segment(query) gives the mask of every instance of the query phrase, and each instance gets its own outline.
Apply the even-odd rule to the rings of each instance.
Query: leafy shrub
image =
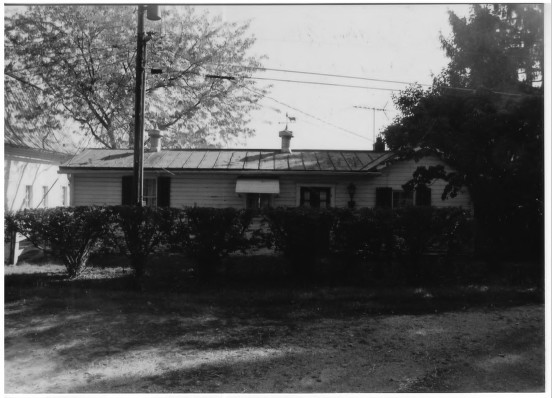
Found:
[[[363,252],[365,258],[376,260],[385,260],[390,263],[395,254],[397,243],[395,228],[395,223],[396,213],[392,209],[382,208],[369,209],[368,208],[360,210],[360,220],[366,225],[364,239],[366,239],[365,249]]]
[[[47,245],[48,235],[48,229],[47,227],[49,211],[52,209],[24,209],[13,214],[13,227],[36,247],[45,251],[49,251]]]
[[[205,277],[211,276],[223,257],[238,250],[245,251],[249,246],[250,241],[246,236],[246,232],[250,225],[253,215],[251,211],[242,209],[224,208],[189,207],[182,210],[171,209],[171,221],[168,233],[171,246],[185,252],[197,261],[198,269],[200,276]]]
[[[6,211],[4,215],[4,243],[7,243],[11,241],[12,235],[16,231],[15,216],[13,212],[7,211]]]
[[[383,262],[390,264],[395,253],[396,239],[394,232],[394,219],[395,213],[390,209],[372,208],[363,208],[355,211],[347,209],[335,209],[332,230],[331,252],[339,255],[349,265],[357,264],[362,260],[364,265],[369,265],[375,277],[381,277],[383,273]]]
[[[431,239],[440,232],[435,230],[432,221],[433,211],[433,207],[406,207],[395,210],[394,226],[395,244],[395,254],[402,265],[409,281],[415,281],[419,279],[420,275],[419,263],[422,255],[430,245]]]
[[[393,209],[378,208],[348,209],[335,209],[320,211],[314,211],[310,209],[291,209],[272,211],[270,225],[275,246],[296,261],[295,267],[312,265],[315,257],[327,254],[328,247],[330,252],[339,255],[342,276],[347,274],[352,265],[360,265],[360,259],[372,276],[381,277],[390,272],[396,272],[392,269],[396,263],[402,271],[397,276],[403,277],[410,282],[418,281],[423,276],[422,269],[424,265],[421,260],[428,254],[433,254],[432,258],[442,264],[449,264],[455,254],[473,252],[473,224],[469,211],[453,207],[443,208],[412,206]],[[330,239],[328,244],[328,224],[330,231]]]
[[[27,209],[14,214],[14,222],[16,230],[31,241],[35,246],[53,254],[61,259],[66,267],[69,277],[73,278],[79,276],[86,267],[89,256],[100,247],[100,238],[105,235],[108,226],[109,214],[105,208],[92,206],[85,206],[81,207],[62,207],[46,209]]]
[[[139,281],[143,278],[148,257],[165,239],[166,224],[170,224],[172,214],[168,209],[147,207],[131,206],[115,206],[110,208],[111,219],[111,226],[108,238],[120,251],[129,257],[136,279]]]
[[[293,270],[299,278],[305,278],[311,276],[315,260],[323,255],[328,255],[330,248],[330,234],[334,218],[332,211],[300,207],[298,208],[283,208],[267,209],[264,213],[270,228],[270,232],[267,237],[267,243],[283,253],[290,260]]]
[[[470,211],[457,207],[450,207],[448,208],[439,208],[434,210],[432,222],[435,233],[432,249],[440,252],[444,254],[444,258],[448,262],[453,255],[463,253],[471,253],[474,249],[474,225]]]
[[[440,232],[435,230],[432,220],[434,207],[411,207],[400,208],[395,210],[394,219],[395,226],[394,233],[397,239],[396,246],[397,253],[401,259],[405,258],[412,262],[417,262],[422,253],[428,248],[430,241],[434,235]]]
[[[362,257],[361,253],[365,245],[365,239],[366,225],[361,222],[358,212],[351,209],[334,209],[332,214],[331,237],[331,251],[349,257]]]
[[[420,280],[422,276],[420,261],[423,255],[432,253],[435,258],[443,259],[445,265],[449,264],[453,254],[460,251],[467,252],[471,251],[472,231],[472,225],[470,213],[460,208],[410,207],[395,210],[394,233],[396,237],[395,256],[403,266],[407,279],[412,282]]]

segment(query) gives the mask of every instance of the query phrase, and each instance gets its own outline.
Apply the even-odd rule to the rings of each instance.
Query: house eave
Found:
[[[214,174],[249,175],[259,176],[263,175],[267,176],[296,175],[322,175],[326,176],[330,175],[337,176],[374,176],[382,174],[378,171],[367,171],[363,170],[353,171],[298,170],[252,170],[222,169],[174,169],[144,168],[144,173],[150,173],[162,175]],[[76,168],[60,167],[59,174],[95,174],[99,172],[103,174],[123,174],[127,175],[133,173],[133,169],[127,168],[112,168],[82,167]]]
[[[6,143],[4,145],[4,158],[16,161],[23,161],[54,164],[60,165],[66,162],[70,159],[72,155],[64,153],[41,149],[27,147]]]

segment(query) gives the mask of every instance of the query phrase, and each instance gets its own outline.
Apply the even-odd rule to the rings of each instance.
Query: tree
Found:
[[[532,4],[510,4],[500,5],[496,4],[492,6],[474,5],[469,19],[457,17],[452,11],[448,16],[453,32],[452,38],[441,37],[441,44],[450,60],[447,70],[450,85],[458,87],[485,88],[501,91],[518,91],[520,80],[530,87],[535,83],[542,82],[542,68],[544,56],[543,5]]]
[[[514,22],[500,15],[500,8],[475,6],[468,20],[450,14],[453,36],[448,39],[442,38],[442,46],[451,60],[448,66],[435,80],[432,88],[423,91],[420,87],[410,87],[394,98],[401,115],[384,132],[386,142],[391,149],[397,151],[404,157],[417,159],[430,155],[439,157],[453,168],[454,172],[446,172],[443,167],[419,167],[407,185],[413,187],[440,178],[448,182],[442,196],[446,198],[457,194],[462,187],[468,188],[473,201],[475,216],[479,226],[479,248],[495,259],[497,254],[527,256],[541,256],[543,245],[544,109],[543,88],[535,87],[535,72],[542,63],[541,53],[542,37],[536,36],[531,49],[521,46],[519,38],[542,30],[542,8],[540,19],[535,17],[538,7],[517,15],[532,15],[528,20]],[[529,64],[534,72],[518,74],[521,69],[528,71]]]
[[[92,135],[97,143],[108,148],[120,148],[128,145],[133,132],[134,89],[135,85],[136,21],[135,7],[117,6],[31,6],[25,12],[5,19],[5,45],[7,49],[4,69],[6,80],[12,79],[41,91],[41,108],[47,110],[49,115],[58,115],[76,121],[84,133]],[[241,78],[234,81],[204,78],[205,74],[247,77],[252,68],[260,67],[258,59],[248,56],[247,51],[256,39],[247,35],[247,24],[226,23],[205,13],[199,14],[191,7],[179,7],[165,13],[163,19],[164,33],[155,35],[148,43],[148,66],[160,65],[171,68],[171,73],[147,76],[145,129],[154,128],[165,130],[168,145],[174,147],[213,144],[230,141],[242,135],[250,135],[247,114],[253,109],[264,90],[255,87],[255,83]],[[155,30],[151,22],[146,22],[146,31]]]

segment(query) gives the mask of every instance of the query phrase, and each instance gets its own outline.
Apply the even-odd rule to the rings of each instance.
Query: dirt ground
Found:
[[[222,288],[205,291],[173,292],[135,292],[91,284],[67,284],[60,286],[62,267],[49,266],[47,273],[32,267],[6,267],[5,334],[5,393],[195,393],[432,392],[543,392],[545,387],[544,309],[534,288],[505,289],[491,286],[469,286],[456,290],[418,288],[383,290],[364,288],[247,289]]]

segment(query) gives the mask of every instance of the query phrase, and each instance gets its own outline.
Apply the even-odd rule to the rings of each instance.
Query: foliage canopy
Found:
[[[82,6],[41,6],[29,6],[26,11],[5,19],[5,81],[7,85],[17,82],[41,91],[39,108],[50,116],[58,115],[76,122],[85,134],[91,134],[97,144],[109,148],[127,147],[133,131],[136,41],[136,7],[96,5]],[[247,34],[248,25],[224,22],[206,13],[199,13],[190,7],[176,7],[165,13],[161,22],[146,22],[145,31],[154,33],[147,46],[148,68],[162,66],[167,73],[147,76],[146,97],[145,128],[164,130],[168,147],[191,147],[201,145],[216,145],[253,132],[247,127],[247,115],[256,105],[264,89],[256,87],[255,82],[244,79],[252,69],[260,66],[260,59],[248,55],[248,50],[256,39]],[[240,76],[234,81],[205,78],[206,74]],[[155,25],[162,24],[162,29]]]
[[[543,45],[543,8],[538,5],[513,5],[490,7],[475,5],[468,20],[449,13],[453,33],[451,38],[441,38],[442,46],[450,60],[448,67],[435,79],[432,87],[427,90],[412,86],[394,98],[401,115],[383,132],[387,145],[405,157],[417,159],[430,155],[439,157],[451,166],[455,171],[446,170],[442,167],[418,167],[409,186],[427,184],[437,178],[448,181],[442,199],[455,195],[464,187],[469,190],[474,204],[474,216],[479,222],[481,237],[491,241],[485,243],[493,253],[502,251],[501,247],[521,247],[512,241],[523,240],[525,254],[539,255],[542,247],[544,152],[544,102],[542,85]]]

